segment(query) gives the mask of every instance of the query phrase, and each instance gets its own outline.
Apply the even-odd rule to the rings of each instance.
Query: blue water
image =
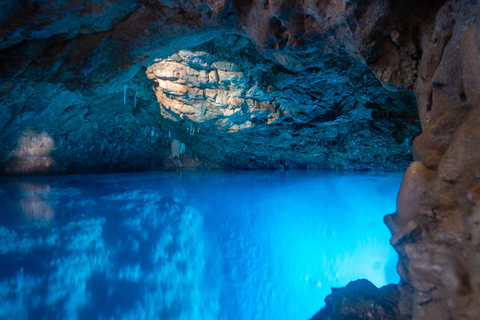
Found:
[[[321,308],[332,287],[339,287],[359,278],[367,278],[378,286],[400,281],[395,269],[397,256],[389,244],[390,235],[382,220],[384,215],[395,211],[395,201],[401,179],[401,174],[379,175],[361,175],[296,172],[243,172],[207,174],[149,173],[0,179],[0,318],[21,319],[308,319]]]

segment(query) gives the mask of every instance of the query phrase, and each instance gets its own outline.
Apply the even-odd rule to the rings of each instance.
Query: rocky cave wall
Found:
[[[420,131],[414,96],[409,91],[391,92],[382,87],[362,60],[344,52],[321,49],[322,41],[314,42],[316,48],[303,47],[308,57],[302,58],[302,66],[285,63],[259,50],[238,25],[225,22],[225,15],[235,15],[239,12],[225,4],[222,12],[214,14],[209,6],[183,4],[142,2],[139,7],[117,3],[108,4],[108,8],[113,16],[102,22],[103,28],[91,24],[92,14],[103,20],[107,13],[97,5],[67,9],[63,15],[72,15],[72,19],[63,19],[71,29],[53,29],[58,14],[53,5],[21,8],[15,18],[19,27],[17,33],[23,33],[23,41],[15,41],[14,24],[4,24],[4,50],[0,52],[2,76],[1,140],[3,147],[0,158],[3,173],[9,174],[102,172],[210,168],[287,169],[404,170],[411,161],[411,141]],[[185,153],[177,158],[170,148],[174,139],[185,145]],[[25,21],[21,13],[26,11],[31,20]],[[47,26],[31,23],[44,19]],[[278,58],[291,56],[290,52],[283,53]],[[123,18],[113,18],[122,12]]]
[[[419,42],[422,48],[422,57],[418,64],[418,75],[414,86],[417,98],[423,132],[413,143],[415,160],[405,174],[397,202],[397,213],[385,218],[393,233],[392,243],[401,256],[398,269],[402,279],[400,287],[404,301],[414,301],[413,306],[403,306],[403,312],[417,319],[477,319],[480,314],[478,275],[479,244],[478,187],[480,175],[479,131],[480,63],[480,29],[475,21],[478,14],[478,4],[467,1],[447,1],[437,13],[431,26],[425,27]]]
[[[413,144],[414,161],[406,172],[398,198],[397,212],[385,219],[393,234],[392,243],[400,255],[399,267],[402,315],[416,319],[476,319],[480,314],[479,269],[480,171],[480,24],[475,22],[480,10],[477,1],[458,0],[424,1],[297,1],[275,0],[223,1],[91,1],[81,2],[45,0],[37,2],[3,1],[0,10],[0,67],[2,167],[8,171],[49,169],[59,173],[144,169],[235,166],[244,167],[314,167],[369,168],[405,166],[408,156],[406,139],[415,131],[405,92],[382,93],[366,98],[361,78],[354,78],[364,61],[385,87],[393,91],[403,88],[415,91],[422,131]],[[228,61],[233,64],[249,61],[247,69],[254,70],[257,64],[268,65],[274,76],[264,83],[261,74],[221,84],[184,82],[156,71],[158,64],[175,61],[187,76],[190,71],[220,74],[234,69],[212,68],[214,59],[204,67],[193,67],[186,56],[202,58],[203,52],[216,56],[215,46],[205,47],[213,39],[245,42],[244,47],[259,50],[252,59]],[[209,114],[209,105],[187,110],[185,97],[201,89],[229,90],[239,93],[228,107]],[[386,153],[354,162],[349,160],[347,145],[358,132],[373,137],[370,143],[384,142]],[[312,92],[307,100],[328,102],[323,97],[332,76],[344,83],[334,87],[327,108],[314,108],[304,100],[292,107],[283,100]],[[169,157],[169,132],[172,137],[188,144],[183,162]],[[341,94],[350,87],[351,101],[335,105],[335,93]],[[273,152],[280,145],[293,155],[282,158]],[[320,154],[338,152],[341,160],[322,156],[315,161],[317,149]],[[367,83],[377,89],[380,84],[367,74]],[[289,76],[305,86],[287,85]],[[359,115],[360,121],[342,121],[350,115]],[[127,85],[127,105],[123,105],[123,85]],[[397,162],[386,157],[389,152],[403,160]],[[162,113],[178,121],[174,122],[159,115],[159,100]],[[314,148],[316,136],[326,139]],[[317,79],[322,85],[311,89]],[[239,37],[252,39],[255,46]],[[281,95],[289,89],[291,94]]]
[[[264,58],[247,37],[236,35],[226,35],[188,50],[183,50],[165,59],[160,59],[147,69],[147,76],[154,81],[154,88],[163,116],[174,121],[184,121],[186,129],[195,139],[194,145],[188,141],[186,147],[193,150],[200,159],[210,158],[213,152],[225,166],[241,168],[288,168],[386,169],[395,170],[407,165],[411,161],[410,152],[411,139],[419,130],[413,96],[408,92],[389,92],[381,86],[364,64],[355,59],[333,55],[324,58],[300,71],[292,71]],[[197,144],[209,146],[201,150]]]

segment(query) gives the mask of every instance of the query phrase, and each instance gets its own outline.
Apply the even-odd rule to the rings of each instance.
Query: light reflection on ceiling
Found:
[[[225,36],[197,50],[181,50],[177,53],[165,59],[157,59],[155,64],[151,65],[146,72],[147,77],[154,81],[154,89],[163,117],[176,121],[187,118],[195,123],[203,123],[210,120],[217,129],[229,132],[236,132],[256,126],[254,122],[268,125],[278,120],[281,114],[286,113],[274,99],[274,88],[265,80],[271,76],[271,63],[262,58],[247,39],[237,36]]]

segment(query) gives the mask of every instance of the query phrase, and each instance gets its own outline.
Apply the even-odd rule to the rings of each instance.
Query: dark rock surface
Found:
[[[411,160],[411,142],[419,132],[414,96],[408,92],[390,92],[383,88],[360,58],[353,57],[342,50],[332,50],[323,39],[314,40],[312,47],[304,45],[293,53],[287,45],[284,50],[259,50],[240,28],[244,6],[226,3],[196,5],[172,1],[161,4],[148,1],[80,4],[66,3],[56,9],[60,2],[50,1],[44,5],[27,4],[22,7],[11,6],[13,14],[4,16],[0,31],[3,36],[0,67],[0,142],[3,147],[0,153],[0,165],[4,174],[71,173],[209,168],[269,168],[284,169],[403,170]],[[29,159],[37,159],[34,166],[19,153],[24,134],[49,137],[54,143],[48,154],[33,149]],[[175,138],[185,145],[185,153],[177,159],[171,152],[171,142]],[[303,56],[291,61],[297,52]]]
[[[385,286],[379,289],[369,281],[365,279],[353,281],[343,288],[332,288],[332,293],[325,298],[326,306],[310,319],[313,320],[361,320],[365,319],[386,320],[398,320],[405,319],[401,316],[399,308],[400,293],[395,284]]]
[[[198,159],[214,159],[223,167],[252,168],[335,168],[347,170],[352,169],[399,169],[410,162],[409,148],[412,136],[417,132],[416,114],[413,96],[407,92],[389,92],[381,86],[364,64],[354,59],[334,55],[315,62],[300,71],[293,72],[264,58],[247,38],[230,34],[189,50],[184,50],[147,68],[147,76],[155,81],[155,90],[162,114],[173,121],[183,121],[185,129],[193,137],[184,137],[187,151],[191,150]]]

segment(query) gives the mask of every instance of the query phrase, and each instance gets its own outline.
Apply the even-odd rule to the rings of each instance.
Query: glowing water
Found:
[[[339,287],[359,278],[367,278],[378,286],[399,282],[395,269],[396,255],[389,243],[389,232],[382,222],[383,215],[395,211],[395,200],[401,178],[399,174],[386,176],[315,174],[292,172],[249,172],[202,175],[154,174],[101,175],[12,179],[0,179],[0,318],[19,319],[257,319],[308,319],[325,304],[323,300],[333,287]]]

